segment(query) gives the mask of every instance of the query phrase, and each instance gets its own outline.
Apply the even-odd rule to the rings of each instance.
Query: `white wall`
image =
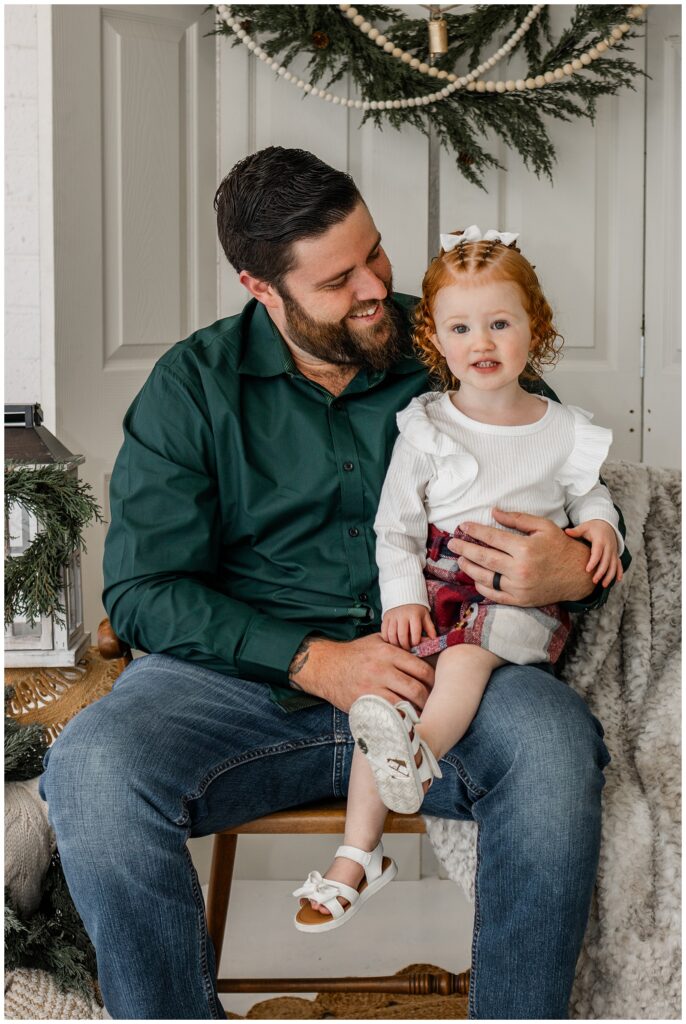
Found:
[[[38,80],[37,7],[33,5],[25,7],[9,6],[5,8],[5,171],[6,192],[5,218],[5,316],[7,401],[32,402],[39,400],[41,391],[39,240],[38,159]]]
[[[52,175],[50,145],[50,37],[48,7],[7,5],[5,11],[5,402],[42,403],[46,426],[54,430],[55,420],[52,285]]]

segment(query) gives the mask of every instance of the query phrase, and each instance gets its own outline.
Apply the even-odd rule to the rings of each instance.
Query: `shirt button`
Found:
[[[351,527],[348,531],[350,537],[355,538],[359,536],[359,531],[356,527]]]
[[[331,404],[331,408],[339,412],[342,408],[342,403],[338,401],[333,401]]]
[[[343,464],[343,469],[348,472],[353,470],[354,468],[354,464],[350,461],[348,461]]]
[[[358,599],[362,602],[366,602],[368,601],[368,597],[367,593],[363,592],[358,594]]]

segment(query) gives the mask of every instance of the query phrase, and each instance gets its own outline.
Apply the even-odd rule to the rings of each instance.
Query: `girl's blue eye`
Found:
[[[508,326],[508,322],[503,320],[499,320],[495,322],[494,321],[494,326],[498,327],[498,325],[502,325],[502,328],[506,328]],[[500,327],[497,329],[501,329]]]
[[[463,324],[455,324],[452,329],[457,333],[464,333],[462,329],[467,330],[468,328]]]

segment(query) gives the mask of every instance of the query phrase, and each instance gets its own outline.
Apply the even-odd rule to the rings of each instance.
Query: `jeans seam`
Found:
[[[205,904],[197,883],[197,877],[187,845],[187,841],[190,835],[190,830],[188,830],[184,847],[184,851],[190,872],[192,894],[196,904],[199,940],[199,957],[201,972],[201,976],[211,1014],[214,1019],[223,1019],[224,1015],[223,1006],[221,1015],[218,1013],[217,1000],[207,959],[207,944],[209,937],[207,926]],[[220,965],[216,964],[216,972],[218,978]]]
[[[476,862],[474,888],[475,897],[474,901],[475,905],[474,922],[471,952],[471,966],[468,999],[468,1012],[471,1019],[476,1018],[476,980],[477,946],[481,923],[479,893],[479,875],[481,860],[481,828],[478,824],[477,829],[476,856]]]
[[[182,798],[183,814],[175,820],[175,824],[182,826],[187,824],[189,818],[188,805],[190,801],[199,799],[214,780],[227,771],[244,764],[266,757],[276,756],[280,754],[329,744],[336,739],[330,735],[309,740],[295,741],[290,741],[253,750],[221,762],[213,767],[206,775],[202,777],[195,790],[185,794]]]
[[[440,760],[449,763],[453,769],[472,795],[477,799],[486,795],[487,791],[475,783],[471,778],[458,758],[453,753],[446,753]]]
[[[352,739],[348,730],[344,729],[342,719],[348,717],[343,712],[332,706],[332,715],[334,742],[334,754],[332,770],[332,786],[334,794],[338,797],[344,797],[342,782],[344,772],[346,747],[352,744]]]

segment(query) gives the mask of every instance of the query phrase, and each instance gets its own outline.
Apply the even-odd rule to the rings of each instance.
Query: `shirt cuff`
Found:
[[[311,627],[289,622],[263,615],[256,615],[251,621],[245,633],[236,660],[238,670],[241,678],[255,679],[279,686],[289,686],[288,669],[297,650],[304,638],[312,632]]]
[[[382,615],[394,608],[408,604],[418,604],[430,608],[427,593],[426,583],[423,577],[400,577],[384,583],[381,587]]]

